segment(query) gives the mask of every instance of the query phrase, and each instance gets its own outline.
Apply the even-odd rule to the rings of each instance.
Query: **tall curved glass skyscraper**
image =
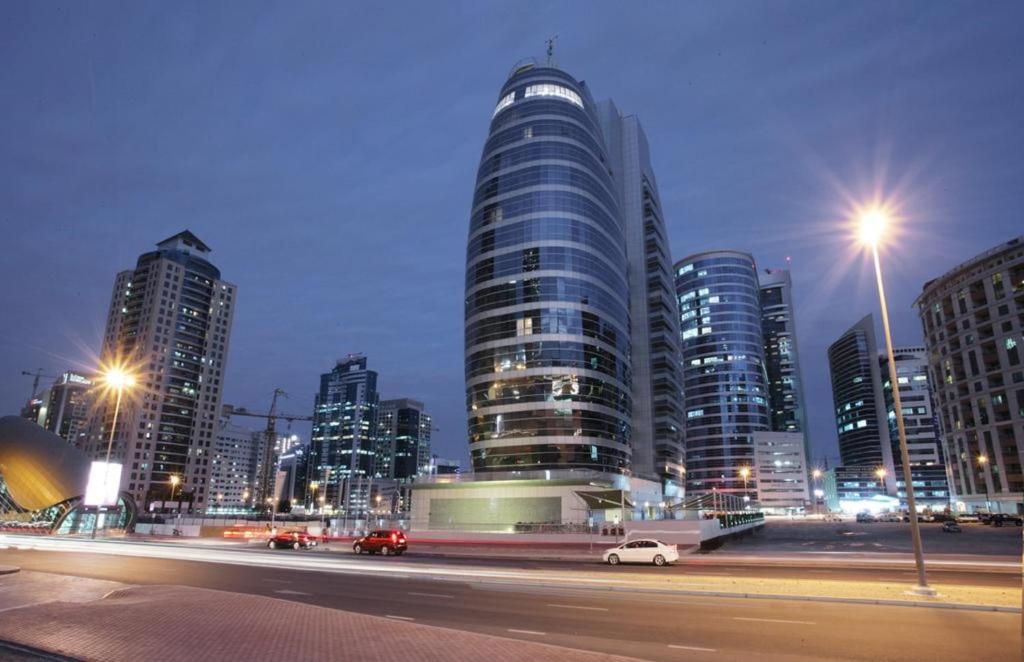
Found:
[[[755,263],[749,254],[736,251],[714,251],[689,256],[675,264],[675,286],[679,301],[684,387],[686,458],[686,481],[688,492],[698,495],[715,491],[756,498],[756,485],[754,479],[744,480],[739,469],[754,466],[753,432],[770,429],[769,409],[763,343],[759,286]]]
[[[478,170],[468,238],[465,313],[466,377],[470,448],[475,473],[562,469],[591,469],[604,472],[628,472],[630,464],[631,396],[629,289],[627,281],[626,244],[619,201],[595,104],[585,85],[557,68],[528,65],[515,69],[500,91]]]

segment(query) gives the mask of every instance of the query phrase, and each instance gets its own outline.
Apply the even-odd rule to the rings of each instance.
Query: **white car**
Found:
[[[657,566],[661,566],[678,561],[679,555],[677,545],[670,545],[654,539],[640,539],[627,542],[605,551],[603,555],[603,561],[611,565],[617,565],[621,563],[651,563]]]

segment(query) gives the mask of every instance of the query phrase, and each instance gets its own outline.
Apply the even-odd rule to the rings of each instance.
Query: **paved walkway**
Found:
[[[546,662],[625,661],[629,658],[459,631],[334,610],[265,597],[179,586],[137,586],[24,571],[0,578],[0,639],[82,660],[123,661],[187,659],[201,661],[290,659],[295,660],[374,660],[407,662],[411,659],[442,662],[485,659],[501,662],[527,660]]]

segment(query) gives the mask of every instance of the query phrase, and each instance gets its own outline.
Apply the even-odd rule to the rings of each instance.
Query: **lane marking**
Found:
[[[277,594],[288,595],[299,595],[310,596],[314,594],[306,592],[287,589],[278,589],[273,592]]]
[[[451,599],[455,597],[454,595],[442,594],[435,593],[415,592],[408,592],[408,595],[417,596],[427,597],[442,598],[446,598]]]
[[[668,647],[674,649],[678,649],[695,651],[704,652],[717,652],[717,649],[692,646],[678,645],[669,644]]]
[[[511,629],[506,630],[511,633],[526,634],[530,635],[545,636],[547,633],[543,632],[529,630]]]
[[[774,619],[766,618],[744,617],[733,617],[734,620],[745,621],[751,621],[777,623],[797,624],[808,625],[817,625],[813,622],[796,620]]]
[[[557,604],[547,604],[546,606],[550,607],[566,609],[572,609],[594,611],[609,611],[609,608],[600,607],[584,606],[573,605]]]
[[[391,619],[406,621],[415,621],[415,619],[414,618],[395,615],[387,615],[384,617]]]

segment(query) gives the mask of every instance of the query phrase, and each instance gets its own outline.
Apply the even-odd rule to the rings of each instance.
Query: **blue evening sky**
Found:
[[[380,375],[382,395],[422,398],[436,418],[435,453],[466,457],[462,323],[464,249],[475,170],[500,85],[518,58],[542,54],[546,37],[557,33],[556,63],[642,121],[649,137],[675,259],[709,248],[748,249],[762,267],[792,266],[813,446],[817,455],[836,455],[825,350],[842,331],[878,306],[870,273],[845,233],[850,204],[882,194],[900,205],[900,235],[884,256],[897,344],[923,341],[912,303],[926,279],[1024,231],[1024,93],[1024,4],[1017,2],[467,2],[463,3],[37,2],[10,0],[0,5],[0,210],[4,243],[0,274],[0,413],[17,413],[31,387],[20,370],[84,368],[98,351],[114,275],[163,238],[187,227],[214,248],[213,260],[239,289],[224,401],[264,409],[275,386],[291,393],[286,410],[309,414],[318,376],[347,352],[364,352]]]

